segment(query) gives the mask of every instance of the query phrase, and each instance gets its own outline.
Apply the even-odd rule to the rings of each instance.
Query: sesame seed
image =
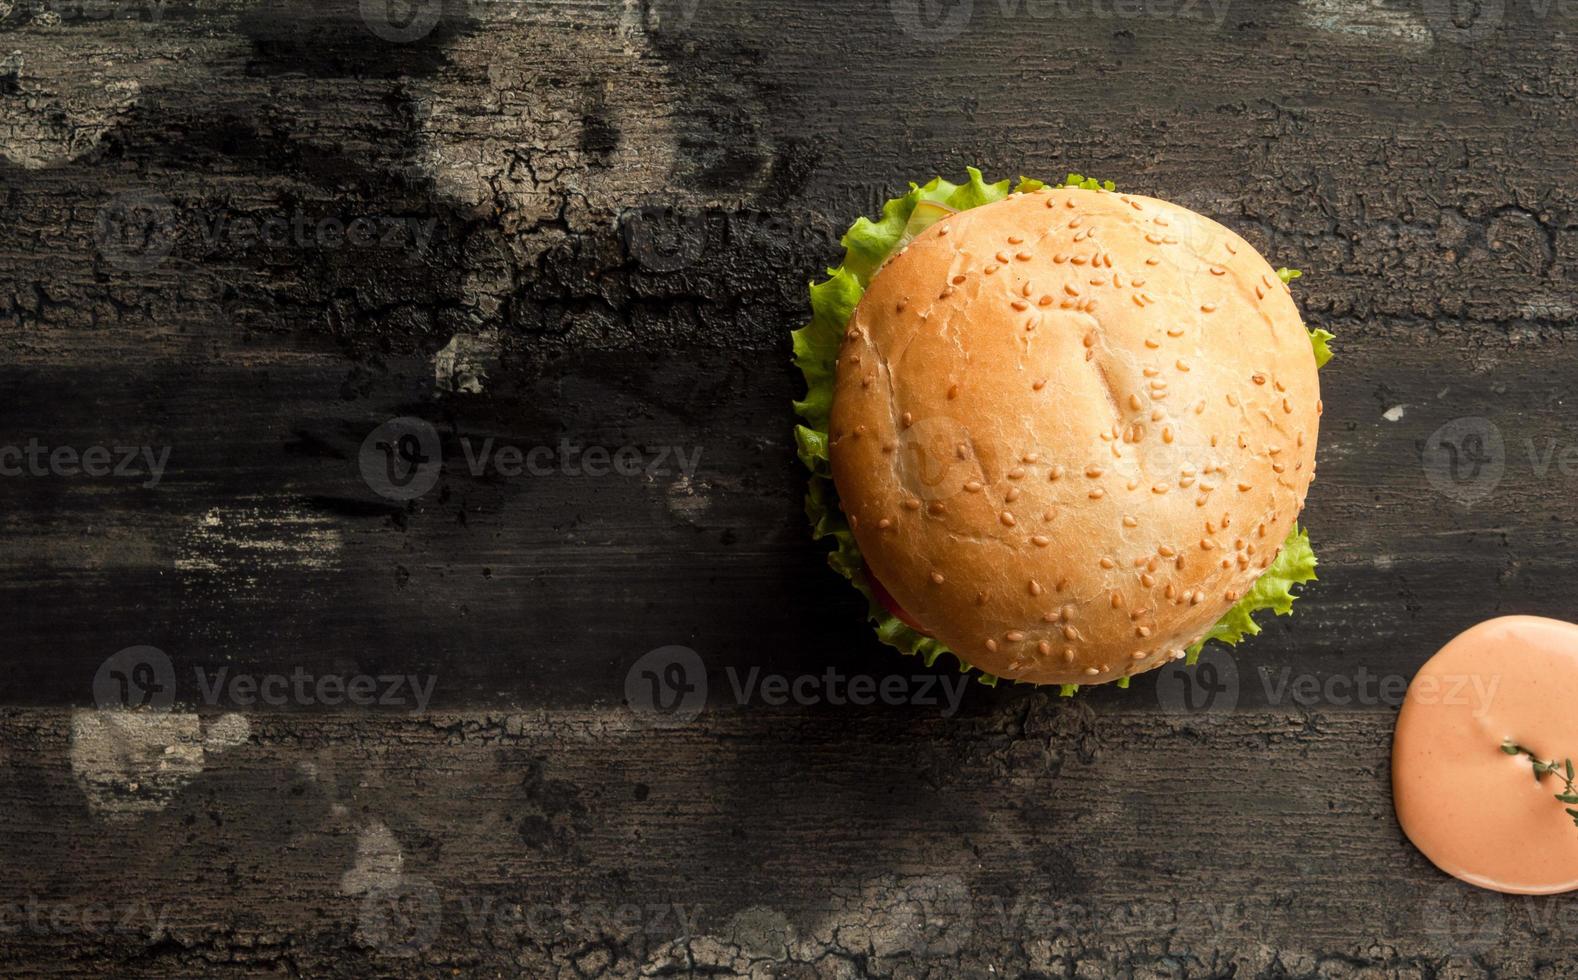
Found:
[[[908,510],[915,511],[921,509],[921,502],[917,499],[912,498],[905,501],[904,505]]]
[[[1025,635],[1022,631],[1016,630],[1011,630],[1005,633],[1005,639],[1010,642],[1018,642],[1023,640]]]
[[[1028,588],[1031,595],[1036,596],[1042,595],[1044,590],[1040,584],[1032,578],[1028,583]]]
[[[1031,539],[1033,544],[1039,547],[1047,547],[1050,543],[1050,539],[1043,535],[1034,535]]]
[[[1045,657],[1051,654],[1051,645],[1047,640],[1043,640],[1038,643],[1037,647],[1038,653]]]
[[[1099,561],[1100,566],[1104,569],[1111,569],[1115,566],[1115,562],[1109,557],[1103,556]]]
[[[1013,527],[1016,523],[1016,520],[1012,514],[1007,511],[1003,511],[1000,515],[1000,520],[1003,525]]]
[[[932,582],[937,585],[940,585],[944,583],[944,576],[939,572],[933,571],[930,576]]]
[[[934,515],[939,515],[945,512],[945,505],[940,501],[933,501],[928,507],[928,512]]]
[[[1136,527],[1138,523],[1137,519],[1132,516],[1125,515],[1122,520],[1123,526],[1131,528]]]
[[[1078,632],[1073,626],[1065,625],[1062,629],[1062,633],[1065,639],[1071,641],[1075,640],[1078,636]]]
[[[891,520],[887,518],[881,518],[877,523],[878,529],[888,529],[892,524]]]
[[[985,642],[986,649],[991,652],[997,652],[998,646],[995,640],[996,639],[988,638]]]

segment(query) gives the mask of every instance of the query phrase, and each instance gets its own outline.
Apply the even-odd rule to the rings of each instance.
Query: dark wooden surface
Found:
[[[0,1],[0,445],[168,449],[161,480],[49,473],[0,478],[5,671],[0,676],[0,961],[7,976],[377,975],[814,977],[1571,975],[1578,918],[1571,899],[1499,899],[1455,885],[1408,846],[1392,818],[1387,760],[1397,691],[1418,664],[1463,626],[1501,612],[1577,617],[1575,380],[1578,16],[1560,3],[1144,3],[498,2],[418,6],[406,41],[373,3]],[[804,282],[836,258],[838,230],[906,182],[969,164],[995,175],[1089,173],[1211,213],[1305,276],[1295,289],[1309,321],[1339,334],[1307,522],[1323,564],[1296,615],[1213,666],[1219,699],[1173,675],[1063,701],[1041,690],[968,686],[960,704],[787,704],[734,693],[741,676],[894,678],[912,702],[949,690],[877,644],[804,528],[788,401],[798,393],[785,335],[804,317]],[[493,447],[635,447],[644,466],[676,446],[695,469],[607,476],[473,474],[466,459],[491,438]],[[413,501],[392,500],[362,475],[363,442],[394,417],[425,419],[440,442],[437,484]],[[377,707],[204,693],[220,677],[416,677],[422,711],[406,688]],[[648,650],[690,647],[705,665],[706,706],[658,717],[626,703],[631,668]],[[96,685],[116,651],[142,644],[173,682],[174,703],[131,713]],[[360,220],[381,240],[344,243],[320,229]],[[1440,441],[1483,463],[1450,471]],[[288,229],[259,241],[248,221]]]

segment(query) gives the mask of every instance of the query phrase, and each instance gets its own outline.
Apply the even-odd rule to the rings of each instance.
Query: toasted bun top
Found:
[[[1268,263],[1235,232],[1188,210],[1150,197],[1075,189],[1046,189],[948,216],[922,233],[877,273],[850,320],[840,351],[830,429],[833,479],[868,568],[907,613],[967,661],[997,676],[1041,683],[1100,683],[1150,669],[1176,657],[1223,616],[1270,564],[1300,511],[1313,473],[1320,401],[1313,347],[1288,290]]]

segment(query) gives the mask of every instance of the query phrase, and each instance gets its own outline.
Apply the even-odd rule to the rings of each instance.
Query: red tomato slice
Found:
[[[900,606],[893,597],[877,578],[867,570],[866,574],[874,596],[880,605],[906,625],[924,635],[930,636],[930,631]]]

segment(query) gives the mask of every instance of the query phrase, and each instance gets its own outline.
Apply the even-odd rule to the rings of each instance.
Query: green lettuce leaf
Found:
[[[929,668],[944,654],[954,658],[964,673],[974,668],[945,645],[910,628],[875,601],[857,544],[839,505],[830,473],[828,425],[833,393],[836,356],[848,321],[872,277],[903,242],[916,207],[921,201],[936,202],[958,211],[993,203],[1017,192],[1032,192],[1047,186],[1115,190],[1113,183],[1071,173],[1054,186],[1032,178],[985,183],[980,171],[969,166],[965,183],[955,184],[938,177],[924,185],[911,184],[908,194],[885,202],[879,219],[858,218],[841,240],[846,252],[841,266],[828,270],[828,279],[810,284],[812,322],[792,333],[793,361],[806,380],[807,395],[792,404],[803,422],[794,428],[797,454],[810,473],[805,509],[814,540],[831,539],[828,564],[866,597],[868,615],[881,641],[906,654],[919,656]],[[1295,526],[1278,557],[1245,597],[1189,651],[1191,664],[1206,641],[1214,639],[1231,644],[1260,631],[1250,614],[1269,607],[1282,616],[1291,612],[1291,586],[1312,580],[1315,560],[1306,535]],[[1323,330],[1310,331],[1319,366],[1332,356],[1326,343],[1333,335]],[[1284,283],[1302,275],[1298,270],[1278,269]],[[979,671],[980,682],[993,687],[999,678]],[[1072,696],[1080,685],[1061,685],[1061,696]],[[1126,689],[1128,678],[1121,678],[1118,685]]]
[[[1295,524],[1275,559],[1250,590],[1199,640],[1187,649],[1189,663],[1194,664],[1206,642],[1214,640],[1229,645],[1237,645],[1244,637],[1260,634],[1261,628],[1252,617],[1253,613],[1269,609],[1277,615],[1290,615],[1295,597],[1291,588],[1316,579],[1315,571],[1317,560],[1305,531]]]
[[[1335,335],[1327,330],[1318,328],[1310,331],[1311,340],[1315,351],[1317,367],[1323,367],[1333,356],[1328,343]]]

